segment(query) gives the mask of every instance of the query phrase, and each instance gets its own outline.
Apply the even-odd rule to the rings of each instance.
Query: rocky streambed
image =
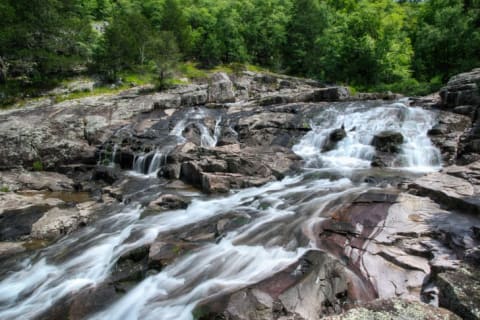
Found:
[[[480,232],[480,158],[477,140],[480,71],[455,76],[438,96],[416,99],[367,94],[351,96],[344,87],[326,87],[309,80],[266,74],[244,73],[237,75],[216,74],[206,81],[161,92],[145,94],[138,87],[114,96],[94,97],[54,104],[37,105],[0,113],[0,261],[0,318],[5,319],[461,319],[480,319],[480,283],[478,276]]]

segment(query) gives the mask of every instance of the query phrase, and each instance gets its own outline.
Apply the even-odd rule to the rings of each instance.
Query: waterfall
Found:
[[[205,123],[205,119],[209,116],[208,112],[203,109],[193,109],[186,113],[183,119],[178,122],[171,131],[169,135],[175,136],[179,138],[179,143],[185,142],[185,138],[183,137],[183,133],[186,128],[191,125],[195,126],[199,130],[200,134],[200,143],[202,147],[215,147],[221,134],[221,127],[220,125],[222,120],[221,116],[216,117],[215,121],[215,125],[213,133],[211,131]]]
[[[176,142],[158,146],[156,150],[146,153],[137,154],[134,158],[132,169],[133,173],[149,176],[155,176],[158,171],[165,162],[169,152],[177,145],[185,142],[186,140],[183,136],[184,131],[188,126],[193,125],[200,131],[200,145],[203,147],[215,147],[221,134],[221,125],[222,117],[216,117],[213,133],[204,122],[208,114],[204,109],[193,109],[184,115],[184,116],[174,127],[170,132],[169,135],[177,138]]]
[[[155,150],[145,154],[135,156],[133,163],[133,167],[132,170],[136,173],[149,176],[156,176],[156,174],[161,167],[166,162],[166,158],[172,147],[167,146],[163,148]]]
[[[293,146],[293,150],[307,161],[307,167],[320,168],[352,169],[359,168],[369,168],[372,160],[375,155],[375,149],[371,144],[375,135],[386,130],[402,133],[404,142],[399,153],[396,157],[402,168],[417,171],[429,171],[438,169],[441,164],[441,157],[438,149],[433,146],[427,134],[428,130],[434,125],[436,120],[434,113],[423,109],[407,107],[404,103],[397,102],[389,105],[374,107],[364,105],[357,103],[352,103],[342,108],[338,106],[327,108],[311,121],[312,131],[305,135],[298,145]],[[335,130],[343,127],[346,132],[346,137],[337,143],[336,147],[331,150],[325,151],[323,149],[327,142],[331,133]]]
[[[33,319],[72,293],[88,286],[98,285],[107,280],[119,258],[127,252],[153,242],[160,236],[166,237],[188,227],[196,230],[203,223],[212,223],[213,219],[222,219],[233,212],[244,213],[250,218],[249,222],[223,235],[222,239],[203,244],[185,256],[180,257],[156,274],[147,276],[117,301],[98,313],[90,315],[90,319],[160,319],[193,320],[192,311],[198,302],[214,295],[231,292],[262,280],[296,261],[314,242],[308,230],[313,223],[328,216],[336,206],[369,189],[366,184],[355,182],[345,173],[349,170],[369,168],[376,151],[371,143],[375,134],[387,130],[399,131],[405,138],[397,157],[410,170],[433,170],[440,166],[439,152],[428,139],[427,132],[435,123],[435,115],[429,111],[406,107],[403,103],[375,106],[353,103],[322,109],[311,120],[311,130],[292,149],[305,160],[306,169],[321,169],[341,172],[328,178],[315,176],[308,170],[256,188],[247,188],[222,197],[196,197],[186,209],[164,211],[160,214],[141,216],[145,209],[137,201],[112,210],[108,215],[91,225],[65,237],[21,262],[17,271],[9,272],[0,282],[0,319]],[[195,124],[201,133],[201,144],[207,147],[215,146],[220,134],[220,118],[216,118],[213,134],[204,123],[205,111],[192,110],[169,133],[183,139],[182,133],[188,125]],[[135,156],[133,170],[144,175],[155,175],[175,143]],[[323,150],[332,131],[343,126],[347,135],[330,150]],[[158,197],[159,190],[149,201]],[[150,180],[145,188],[150,188]]]
[[[115,161],[118,149],[118,144],[115,143],[113,149],[111,160],[109,165],[110,167],[114,167],[115,165]]]

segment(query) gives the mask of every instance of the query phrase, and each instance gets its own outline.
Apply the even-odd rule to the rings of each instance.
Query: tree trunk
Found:
[[[7,77],[7,67],[5,62],[3,58],[0,55],[0,84],[2,84],[6,83]]]

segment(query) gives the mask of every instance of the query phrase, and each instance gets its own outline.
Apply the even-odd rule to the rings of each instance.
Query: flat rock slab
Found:
[[[480,226],[480,220],[477,216],[446,211],[429,198],[402,193],[379,190],[372,190],[356,198],[352,203],[332,212],[331,217],[318,222],[313,231],[317,234],[317,247],[329,252],[345,263],[347,268],[362,279],[363,287],[370,283],[372,295],[385,299],[399,297],[417,300],[421,299],[425,282],[429,279],[432,270],[450,270],[458,268],[461,264],[459,258],[477,248],[479,244],[471,227]]]
[[[34,172],[21,170],[19,171],[0,171],[0,187],[6,188],[10,191],[29,190],[66,191],[73,191],[73,187],[74,183],[73,180],[62,174],[54,172]]]
[[[412,189],[417,190],[420,195],[428,196],[448,208],[453,210],[457,210],[475,213],[480,213],[480,204],[476,198],[478,196],[475,192],[479,189],[467,179],[459,178],[458,167],[456,167],[456,174],[454,175],[441,172],[432,173],[418,179],[408,186]],[[445,169],[448,173],[449,168]]]
[[[396,299],[391,299],[387,300],[379,300],[365,304],[360,307],[354,308],[340,315],[333,316],[322,318],[324,320],[388,320],[404,320],[408,319],[423,320],[459,320],[462,318],[447,310],[418,302]]]

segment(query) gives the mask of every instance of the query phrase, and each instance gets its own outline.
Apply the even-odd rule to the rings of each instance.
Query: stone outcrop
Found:
[[[210,301],[206,301],[199,304],[193,314],[199,319],[212,319],[216,317],[231,320],[263,320],[284,318],[307,319],[319,319],[319,316],[341,310],[347,302],[348,281],[349,277],[339,262],[333,259],[326,254],[318,251],[309,251],[294,264],[264,280],[256,284],[225,296],[218,297]]]
[[[62,174],[54,172],[35,172],[20,170],[16,170],[12,171],[0,171],[0,186],[10,191],[33,190],[38,191],[43,190],[54,191],[73,191],[75,187],[74,181],[70,178]]]
[[[399,152],[400,146],[404,141],[404,138],[401,133],[396,132],[392,131],[384,131],[375,135],[372,141],[372,144],[378,151],[391,153],[395,153]]]
[[[438,297],[434,290],[427,290],[424,284],[430,280],[430,274],[447,270],[457,270],[462,264],[461,259],[478,248],[479,242],[469,240],[475,238],[473,227],[480,223],[478,218],[460,213],[446,211],[430,199],[393,191],[373,191],[361,195],[349,205],[333,212],[332,216],[317,224],[314,228],[317,239],[317,246],[341,259],[352,272],[362,279],[362,288],[369,288],[370,295],[385,299],[393,297],[429,301],[438,304]]]
[[[187,143],[176,148],[168,155],[165,166],[161,169],[160,174],[168,179],[180,179],[199,188],[208,193],[227,192],[233,188],[242,188],[261,185],[267,182],[282,178],[294,168],[295,164],[299,164],[300,158],[288,149],[282,147],[262,148],[247,147],[237,144],[211,148],[198,147],[191,143]]]
[[[459,164],[466,164],[480,159],[480,118],[478,108],[480,105],[480,69],[475,69],[470,72],[463,73],[452,77],[444,88],[440,91],[441,101],[440,106],[444,109],[470,117],[472,124],[467,130],[460,140],[459,151],[457,156]]]
[[[442,99],[442,105],[448,108],[458,108],[459,106],[476,105],[480,104],[480,69],[475,69],[470,72],[460,74],[453,77],[448,81],[447,86],[440,91],[440,95]]]
[[[78,202],[73,201],[67,202],[60,198],[68,198],[67,193],[72,193],[72,199],[75,199],[75,191],[64,191],[64,193],[53,192],[49,193],[36,192],[35,190],[23,190],[24,193],[20,194],[11,192],[5,193],[0,193],[0,241],[9,241],[54,240],[79,228],[93,220],[96,213],[103,205],[96,202],[82,199]],[[102,200],[106,203],[113,202],[107,196]]]
[[[462,316],[463,319],[474,320],[480,319],[480,288],[479,271],[474,267],[469,268],[461,268],[440,273],[436,277],[436,283],[440,290],[440,294],[439,301],[441,305],[457,314]]]
[[[457,162],[457,158],[461,152],[461,140],[462,138],[470,128],[472,124],[472,120],[467,116],[443,110],[438,113],[438,123],[433,128],[429,130],[428,134],[433,143],[439,148],[442,155],[442,160],[445,165],[450,165]]]
[[[476,162],[468,166],[454,166],[445,168],[442,172],[429,174],[414,181],[410,186],[411,189],[415,190],[421,195],[430,197],[441,204],[450,209],[460,209],[464,211],[475,213],[480,213],[480,202],[478,199],[480,190],[479,179],[479,168],[480,163]]]

